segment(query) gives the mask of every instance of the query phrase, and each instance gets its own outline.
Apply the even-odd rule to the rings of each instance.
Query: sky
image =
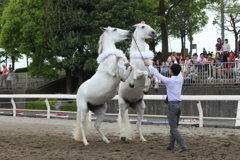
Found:
[[[217,38],[220,37],[221,39],[221,31],[217,29],[217,26],[215,26],[212,24],[214,17],[214,16],[211,12],[207,12],[207,14],[209,18],[208,24],[202,29],[203,31],[198,33],[193,36],[194,37],[193,44],[197,44],[197,50],[195,49],[194,48],[192,53],[197,53],[199,56],[200,52],[201,54],[204,47],[207,51],[213,52],[211,51],[215,52],[215,46],[217,42]],[[169,50],[170,52],[172,47],[172,51],[179,52],[181,52],[181,40],[179,39],[175,39],[170,37],[169,40],[170,44],[169,46]],[[228,39],[229,45],[230,43],[231,50],[235,51],[234,36],[231,32],[225,31],[225,38],[223,39]],[[188,40],[186,38],[186,48],[190,49],[190,44]],[[160,44],[156,47],[156,51],[161,51],[161,44]]]
[[[208,24],[203,29],[203,31],[193,36],[194,38],[193,44],[197,44],[197,50],[195,49],[194,48],[193,53],[197,53],[198,54],[202,53],[203,48],[206,48],[207,51],[215,51],[215,45],[217,41],[217,38],[220,37],[221,39],[221,31],[216,28],[212,23],[214,16],[211,12],[207,12],[207,14],[209,18]],[[170,52],[172,48],[172,51],[179,52],[181,51],[181,40],[179,39],[171,38],[170,36],[169,41],[170,45],[169,46],[169,50]],[[232,33],[225,31],[225,38],[227,38],[229,42],[232,51],[233,50],[235,49],[234,39],[234,35]],[[20,68],[26,67],[27,66],[26,62],[26,58],[24,55],[24,58],[15,63],[15,69]],[[156,51],[161,51],[161,43],[158,43],[160,44],[156,47]],[[187,39],[186,44],[186,46],[188,49],[189,52],[189,42]],[[9,60],[8,65],[12,63]]]

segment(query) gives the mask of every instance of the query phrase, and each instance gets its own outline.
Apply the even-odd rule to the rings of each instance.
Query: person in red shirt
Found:
[[[232,74],[232,68],[234,68],[234,63],[232,61],[231,57],[229,57],[231,56],[227,57],[227,62],[222,66],[222,70],[223,74],[222,72],[223,77],[226,77],[226,75],[229,79]],[[232,63],[230,63],[231,61]]]
[[[1,85],[2,88],[3,86],[3,82],[4,80],[6,85],[7,83],[6,82],[8,70],[6,66],[3,64],[2,67],[3,67],[2,72]]]

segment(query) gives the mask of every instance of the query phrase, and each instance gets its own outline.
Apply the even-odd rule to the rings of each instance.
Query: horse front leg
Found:
[[[150,81],[148,77],[148,72],[147,71],[143,71],[137,70],[137,77],[144,76],[145,81],[144,86],[143,92],[144,94],[148,94],[149,86],[150,85]]]
[[[141,100],[141,102],[137,104],[136,105],[138,106],[134,107],[138,115],[137,124],[137,128],[140,136],[140,140],[143,142],[147,141],[146,140],[143,136],[141,128],[142,121],[145,108],[145,105],[144,100]]]
[[[105,115],[107,108],[107,104],[105,103],[104,105],[95,111],[93,112],[95,113],[97,118],[96,119],[95,125],[94,125],[96,129],[99,133],[104,142],[109,143],[111,142],[106,138],[106,137],[102,131],[101,128],[101,124],[105,116]]]
[[[135,86],[135,82],[137,79],[136,67],[133,65],[131,65],[132,71],[132,79],[129,85],[130,88],[133,88]]]

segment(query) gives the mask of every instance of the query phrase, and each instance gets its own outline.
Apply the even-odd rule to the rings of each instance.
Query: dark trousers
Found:
[[[3,82],[4,80],[6,85],[7,83],[6,84],[7,75],[3,75],[5,76],[2,76],[1,83],[1,87],[3,87]]]
[[[175,142],[176,141],[181,149],[187,148],[181,134],[178,130],[178,126],[179,120],[181,113],[181,109],[182,105],[181,102],[169,102],[167,103],[168,107],[168,111],[167,115],[170,128],[170,139],[169,146],[173,147]]]

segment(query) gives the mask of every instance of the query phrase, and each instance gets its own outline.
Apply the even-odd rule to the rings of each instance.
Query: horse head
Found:
[[[118,28],[109,27],[105,28],[106,27],[100,27],[101,30],[104,31],[99,40],[99,48],[98,53],[101,54],[104,50],[109,49],[116,49],[115,45],[114,43],[122,41],[126,39],[131,39],[132,37],[132,32],[127,30],[125,30]]]
[[[143,20],[141,23],[133,25],[135,26],[132,26],[136,28],[134,33],[134,37],[137,33],[138,35],[141,39],[155,38],[156,36],[156,31],[149,26],[150,25],[145,24],[145,23]]]

